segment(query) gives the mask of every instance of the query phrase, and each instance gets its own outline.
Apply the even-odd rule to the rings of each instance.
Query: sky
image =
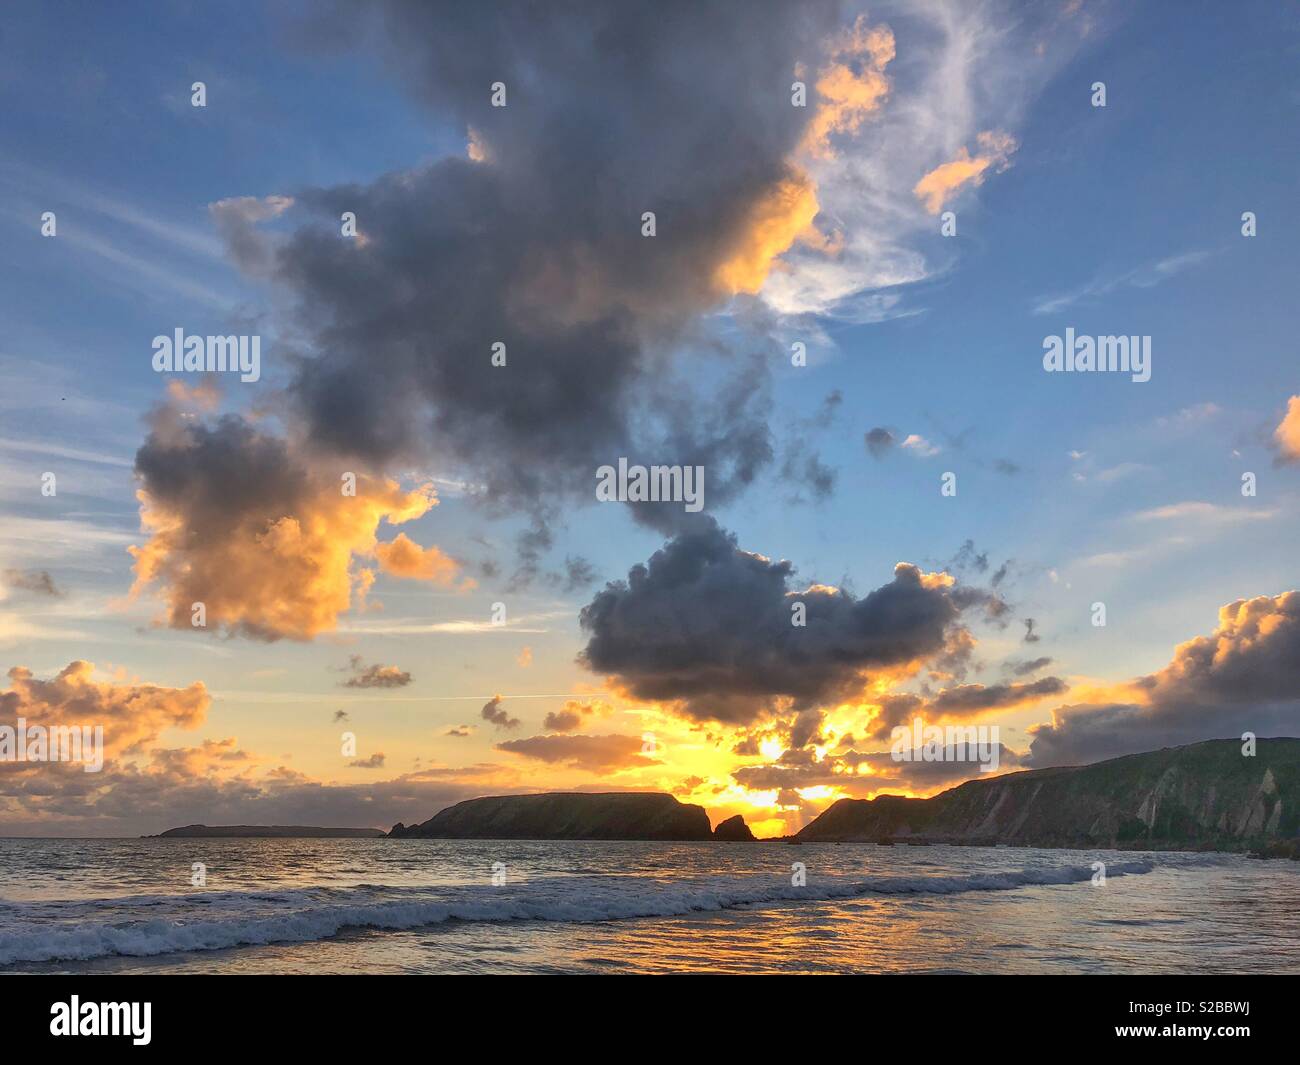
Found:
[[[104,725],[104,767],[0,760],[0,835],[136,835],[190,822],[375,826],[417,822],[466,797],[543,790],[658,790],[773,836],[797,829],[837,798],[932,793],[982,773],[971,761],[894,759],[891,729],[913,723],[996,728],[1001,771],[1067,765],[1228,735],[1300,735],[1300,605],[1293,554],[1300,497],[1300,391],[1295,336],[1300,15],[1292,3],[442,4],[13,4],[0,39],[0,658],[0,725]],[[184,334],[258,337],[259,375],[155,370],[155,339]],[[599,498],[599,469],[619,464],[703,467],[703,505]],[[1150,374],[1047,370],[1049,337],[1147,337]]]

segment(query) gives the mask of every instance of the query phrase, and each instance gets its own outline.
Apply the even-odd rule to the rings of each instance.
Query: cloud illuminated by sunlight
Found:
[[[968,183],[980,186],[991,167],[995,172],[1006,169],[1009,164],[1009,156],[1018,148],[1015,139],[1003,131],[985,131],[978,134],[977,141],[980,151],[973,157],[963,145],[953,160],[944,163],[924,175],[914,188],[914,194],[931,214],[937,214],[951,195]]]

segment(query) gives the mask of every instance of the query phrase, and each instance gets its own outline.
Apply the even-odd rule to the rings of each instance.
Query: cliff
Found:
[[[1084,766],[1043,769],[972,780],[925,800],[883,795],[873,800],[844,799],[836,802],[796,835],[801,842],[914,840],[979,844],[1004,843],[1046,847],[1238,850],[1300,835],[1300,738],[1259,739],[1254,757],[1243,756],[1241,740],[1217,740],[1118,758]]]
[[[681,803],[671,795],[658,793],[549,793],[477,798],[446,808],[424,823],[411,826],[396,824],[388,835],[399,838],[498,839],[574,839],[690,841],[712,839],[709,819],[703,807]]]

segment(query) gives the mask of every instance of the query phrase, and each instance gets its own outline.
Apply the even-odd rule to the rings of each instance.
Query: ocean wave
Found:
[[[918,894],[946,895],[1087,882],[1094,876],[1091,866],[1065,866],[960,875],[812,878],[808,886],[795,887],[785,878],[756,883],[754,878],[728,878],[717,881],[668,882],[638,878],[546,878],[498,888],[483,887],[443,889],[443,897],[429,898],[425,889],[287,889],[281,892],[228,892],[80,901],[60,904],[83,912],[63,911],[63,922],[23,921],[23,905],[7,905],[6,923],[17,920],[30,926],[22,930],[0,930],[0,964],[81,961],[113,955],[139,957],[326,939],[346,930],[402,931],[452,921],[475,922],[535,921],[577,923],[673,916],[767,904]],[[128,911],[146,901],[186,906],[205,905],[202,914],[182,919],[91,920],[97,907]],[[1148,860],[1107,864],[1107,878],[1148,873],[1156,866]],[[208,911],[224,907],[231,912],[222,917]],[[284,912],[266,912],[265,907],[278,907]]]

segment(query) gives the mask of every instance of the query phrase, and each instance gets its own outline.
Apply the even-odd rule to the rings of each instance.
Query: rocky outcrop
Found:
[[[468,800],[445,809],[426,822],[414,826],[395,825],[389,835],[396,838],[658,840],[681,841],[712,839],[709,819],[703,807],[681,803],[671,795],[659,793],[550,793],[542,794],[489,797]]]
[[[713,830],[713,836],[714,840],[748,842],[757,839],[745,822],[742,815],[737,814],[720,822]]]
[[[170,829],[152,838],[381,838],[386,835],[381,829],[369,828],[340,828],[301,826],[209,826],[196,824]]]
[[[1218,740],[1118,758],[1086,766],[1043,769],[969,781],[926,800],[883,795],[873,800],[839,800],[797,834],[803,842],[892,840],[1066,847],[1241,850],[1300,835],[1300,738],[1258,739],[1254,756],[1243,755],[1241,740]]]

